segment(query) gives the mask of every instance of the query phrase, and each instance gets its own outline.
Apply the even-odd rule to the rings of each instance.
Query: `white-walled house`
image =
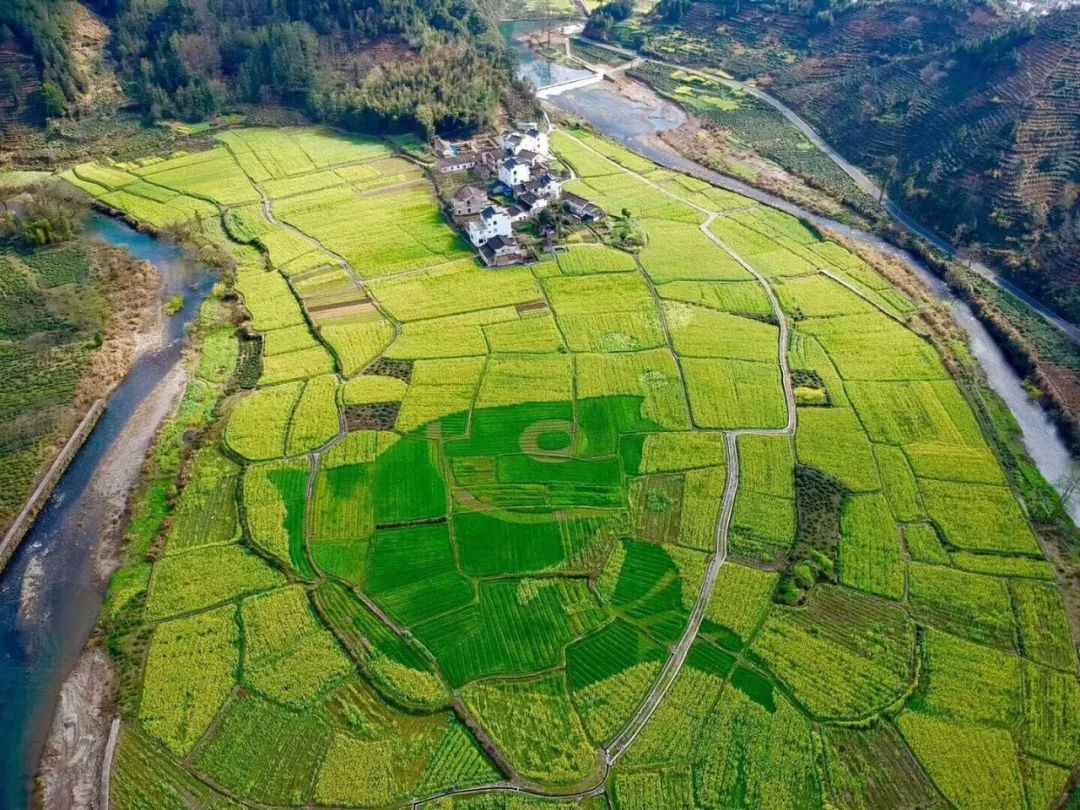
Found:
[[[562,189],[560,181],[556,177],[546,172],[532,179],[524,184],[521,191],[526,191],[549,200],[558,200],[562,193]],[[514,192],[518,192],[517,188]]]
[[[522,131],[510,131],[500,135],[500,144],[505,151],[516,156],[523,150],[545,157],[549,155],[549,141],[547,133],[541,131],[534,126]]]
[[[512,189],[516,186],[523,184],[529,181],[531,177],[531,171],[528,164],[520,162],[514,158],[509,158],[500,165],[499,170],[499,179],[507,188]]]
[[[451,174],[468,171],[476,167],[480,161],[480,157],[476,153],[468,152],[463,152],[458,154],[453,154],[449,156],[441,157],[436,160],[436,169],[439,174]]]
[[[560,181],[552,175],[546,172],[545,173],[524,183],[513,187],[512,191],[517,207],[522,213],[518,216],[511,212],[511,219],[516,222],[522,219],[531,218],[537,215],[542,210],[562,197],[562,189]]]
[[[488,206],[479,215],[468,220],[466,226],[469,238],[473,245],[477,247],[483,246],[487,241],[496,237],[512,237],[512,224],[508,212],[500,206]]]

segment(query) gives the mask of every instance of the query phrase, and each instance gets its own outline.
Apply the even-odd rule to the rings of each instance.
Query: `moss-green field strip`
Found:
[[[107,601],[111,644],[123,658],[122,727],[112,776],[114,806],[400,807],[417,799],[505,782],[537,791],[574,792],[595,787],[612,759],[604,800],[616,807],[1050,807],[1080,754],[1080,698],[1076,653],[1059,585],[982,422],[936,346],[907,323],[914,306],[861,258],[790,216],[662,169],[620,146],[578,129],[555,130],[552,147],[578,178],[566,186],[616,215],[628,208],[645,239],[637,253],[612,244],[575,244],[543,262],[487,270],[444,219],[429,180],[383,140],[296,128],[228,130],[211,150],[140,165],[80,164],[66,179],[132,217],[156,226],[199,218],[236,262],[236,284],[259,361],[233,380],[223,330],[198,378],[221,395],[207,410],[215,424],[162,504],[169,522],[132,552]],[[532,806],[497,795],[443,801],[442,806]]]

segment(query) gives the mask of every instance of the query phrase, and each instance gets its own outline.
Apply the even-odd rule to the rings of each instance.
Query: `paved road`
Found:
[[[845,172],[860,189],[877,201],[883,194],[882,188],[860,169],[852,164],[837,152],[803,119],[780,100],[755,86],[719,75],[713,72],[707,72],[708,76],[730,88],[746,92],[777,110],[786,119]],[[688,70],[687,66],[652,58],[643,58],[630,50],[609,45],[580,36],[582,40],[598,47],[614,50],[625,56],[635,57],[634,65],[649,62],[673,69]]]
[[[953,259],[963,262],[969,269],[1026,305],[1053,326],[1080,344],[1080,327],[1060,315],[1050,307],[1019,288],[997,271],[979,262],[970,262],[960,257],[956,248],[926,227],[916,221],[887,196],[879,185],[863,171],[848,161],[827,143],[808,122],[779,99],[753,85],[720,76],[712,72],[706,72],[710,77],[732,88],[744,90],[775,109],[848,175],[857,186],[874,199],[879,201],[890,217],[908,231],[920,237]],[[633,58],[640,56],[636,51],[582,37],[582,41]],[[691,68],[662,60],[647,58],[645,60],[671,69],[687,70]]]
[[[883,205],[892,218],[910,231],[921,237],[949,256],[962,262],[971,270],[1010,295],[1018,299],[1052,325],[1070,337],[1074,341],[1080,344],[1080,327],[1060,315],[1048,306],[1021,289],[993,269],[979,262],[969,262],[960,258],[954,248],[928,229],[917,222],[886,198]]]

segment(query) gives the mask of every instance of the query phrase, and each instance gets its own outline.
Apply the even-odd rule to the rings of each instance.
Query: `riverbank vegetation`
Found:
[[[45,469],[93,401],[108,394],[132,364],[137,340],[157,319],[160,278],[151,265],[132,261],[123,251],[91,243],[79,237],[87,207],[59,183],[20,188],[6,187],[8,211],[0,216],[0,374],[4,381],[0,412],[0,531],[6,531]]]
[[[1027,18],[972,2],[934,6],[902,2],[869,5],[806,4],[777,9],[765,3],[685,2],[678,19],[661,16],[619,24],[612,38],[671,62],[723,70],[741,79],[753,80],[803,115],[838,152],[874,174],[899,206],[943,237],[1001,268],[1010,279],[1075,321],[1080,310],[1075,283],[1078,251],[1077,192],[1080,148],[1075,123],[1080,107],[1077,49],[1080,11],[1065,7]]]
[[[840,203],[847,214],[873,221],[882,215],[876,201],[854,183],[852,179],[778,112],[745,89],[728,87],[717,77],[647,62],[630,70],[629,75],[652,86],[657,92],[679,104],[708,124],[707,132],[697,135],[702,142],[702,163],[756,185],[769,186],[768,179],[749,162],[739,160],[738,150],[758,154]],[[717,137],[707,138],[709,131],[717,133]]]
[[[215,149],[149,165],[76,167],[72,180],[134,217],[166,192],[201,201],[187,218],[236,260],[237,331],[229,292],[203,307],[203,359],[176,421],[166,430],[132,528],[128,565],[115,578],[102,619],[120,668],[122,733],[112,773],[113,805],[125,809],[204,795],[207,802],[378,807],[506,779],[568,793],[597,783],[604,749],[619,756],[606,790],[620,806],[766,806],[796,797],[806,806],[1050,807],[1080,751],[1078,664],[1059,584],[1067,568],[1021,506],[1025,474],[942,315],[913,284],[893,284],[880,267],[782,213],[667,170],[581,129],[554,132],[552,146],[578,177],[566,188],[634,221],[645,245],[633,252],[583,243],[530,266],[483,270],[441,217],[426,177],[379,189],[379,178],[404,171],[384,141],[305,130],[232,130]],[[639,710],[701,599],[704,619],[683,666],[639,736],[626,747],[618,735]],[[725,489],[736,485],[730,524],[720,516]],[[793,434],[786,429],[789,397],[798,403]],[[709,563],[717,552],[727,556],[714,579]]]

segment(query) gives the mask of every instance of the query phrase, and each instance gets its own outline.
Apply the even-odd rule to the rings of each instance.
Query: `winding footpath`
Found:
[[[624,172],[658,192],[696,210],[704,218],[699,227],[706,238],[740,265],[760,284],[767,296],[778,327],[777,360],[780,365],[787,417],[783,427],[735,429],[723,432],[725,445],[726,477],[715,533],[714,545],[703,580],[682,635],[672,649],[652,686],[623,728],[608,745],[598,751],[597,766],[589,785],[569,792],[529,783],[512,775],[507,780],[466,788],[455,788],[425,797],[413,798],[409,803],[414,809],[446,798],[494,794],[514,794],[561,801],[584,799],[604,793],[613,767],[641,734],[663,703],[677,679],[697,638],[719,575],[728,555],[728,538],[740,484],[738,441],[741,436],[752,435],[795,436],[797,413],[787,352],[790,337],[789,326],[776,295],[768,281],[737,253],[712,232],[710,227],[720,215],[657,184],[642,174],[624,167]],[[268,222],[290,230],[335,260],[349,275],[359,289],[365,285],[348,260],[296,228],[275,218],[271,202],[260,185],[254,184],[262,197],[264,217]],[[345,432],[344,416],[339,414],[339,433],[323,446],[308,454],[311,462],[306,495],[311,500],[315,476],[324,453],[340,441]],[[206,786],[244,806],[255,807],[254,803],[240,798],[194,769],[188,772]],[[410,636],[363,594],[352,591],[397,634],[408,642]],[[102,782],[103,807],[108,808],[108,775],[112,757],[107,755]],[[565,133],[582,148],[606,160],[605,156],[571,134]],[[852,291],[862,296],[861,292],[852,287]]]
[[[668,68],[702,73],[730,88],[745,92],[773,108],[829,158],[865,193],[880,203],[887,214],[900,226],[929,243],[951,259],[958,261],[987,281],[1020,301],[1053,326],[1080,344],[1080,328],[1011,282],[1000,273],[987,265],[961,257],[954,246],[903,211],[872,178],[837,152],[808,122],[781,100],[754,85],[706,71],[653,58],[643,58],[635,51],[579,36],[582,41],[635,60],[653,63]],[[836,229],[831,220],[815,215],[790,203],[779,205],[773,195],[759,196],[746,190],[753,188],[734,181],[735,185],[719,183],[714,178],[702,178],[819,224]],[[578,57],[572,58],[589,68],[607,75],[616,72],[591,65]],[[849,237],[858,238],[852,233],[844,233]],[[855,230],[843,225],[846,231]],[[569,38],[566,48],[569,55]]]
[[[714,549],[684,632],[672,650],[653,685],[634,714],[615,738],[603,750],[603,770],[595,784],[571,793],[561,793],[513,781],[507,781],[463,789],[454,789],[412,801],[411,807],[415,808],[450,797],[500,793],[512,793],[567,801],[587,798],[604,793],[612,767],[638,737],[661,705],[680,673],[701,626],[719,574],[728,554],[728,536],[740,482],[738,448],[738,437],[746,435],[795,436],[797,413],[787,355],[789,327],[774,291],[766,279],[711,231],[710,226],[719,215],[658,185],[639,173],[625,168],[626,173],[661,193],[693,208],[706,217],[699,227],[707,238],[750,273],[765,291],[778,325],[778,354],[787,413],[786,424],[780,428],[753,428],[725,431],[726,477],[720,512],[716,525]],[[603,159],[607,158],[569,133],[564,133],[581,147]]]

